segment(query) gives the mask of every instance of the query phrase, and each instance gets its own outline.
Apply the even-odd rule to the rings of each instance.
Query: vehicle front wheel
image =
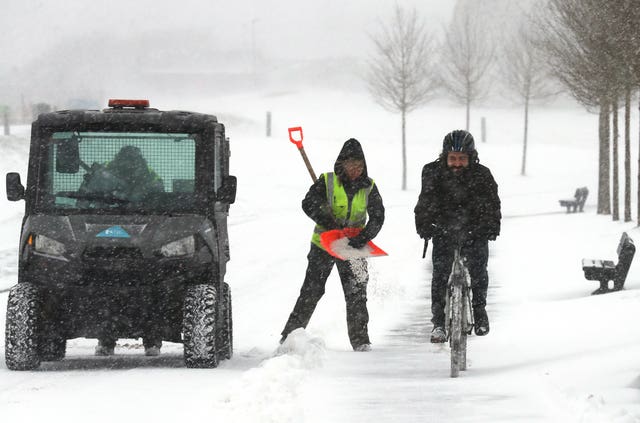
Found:
[[[20,283],[11,288],[8,298],[6,316],[5,349],[5,359],[7,367],[11,370],[33,370],[40,366],[40,360],[38,344],[38,328],[41,310],[41,302],[39,290],[31,283]]]
[[[218,364],[216,341],[216,329],[217,325],[216,316],[217,293],[214,287],[206,284],[199,284],[187,287],[184,301],[183,318],[183,340],[185,365],[190,368],[215,368]]]

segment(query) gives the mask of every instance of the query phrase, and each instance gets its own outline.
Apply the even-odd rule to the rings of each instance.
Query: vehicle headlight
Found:
[[[163,256],[168,257],[172,257],[189,255],[193,255],[195,252],[195,240],[194,236],[190,236],[168,243],[161,247],[160,252]]]
[[[35,251],[39,253],[51,255],[56,256],[62,256],[66,251],[64,244],[60,242],[42,235],[35,235]]]

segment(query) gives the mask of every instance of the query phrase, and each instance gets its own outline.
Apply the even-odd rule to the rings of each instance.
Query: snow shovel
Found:
[[[320,240],[321,244],[329,254],[341,260],[346,260],[358,258],[363,258],[381,256],[389,255],[370,240],[363,248],[354,248],[348,245],[349,239],[357,235],[361,232],[361,228],[345,228],[343,229],[337,229],[326,231],[320,234]]]
[[[348,245],[349,238],[356,236],[361,230],[360,228],[346,228],[327,231],[320,234],[320,240],[321,244],[330,255],[342,260],[347,260],[355,258],[361,258],[388,255],[371,241],[370,241],[363,247],[359,249],[354,248]],[[318,180],[305,152],[302,144],[303,138],[303,132],[301,127],[292,127],[288,129],[290,141],[298,148],[313,182]],[[299,132],[299,141],[294,136],[295,132]]]
[[[313,182],[317,180],[316,174],[315,173],[304,150],[302,143],[303,139],[303,132],[301,127],[292,127],[288,128],[289,136],[290,141],[297,147],[308,170]],[[294,132],[299,132],[300,139],[296,140],[294,137]]]

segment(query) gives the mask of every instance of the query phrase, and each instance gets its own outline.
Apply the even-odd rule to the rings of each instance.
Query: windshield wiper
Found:
[[[130,200],[115,196],[111,194],[105,193],[86,193],[70,191],[62,191],[55,194],[56,197],[63,197],[81,200],[96,201],[105,203],[110,204],[127,204],[131,202]]]

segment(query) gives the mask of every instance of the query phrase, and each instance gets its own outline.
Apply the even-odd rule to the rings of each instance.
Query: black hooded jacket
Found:
[[[372,239],[379,233],[384,221],[384,206],[376,184],[368,176],[365,157],[360,143],[356,139],[352,138],[345,142],[334,165],[334,171],[343,185],[350,203],[354,196],[360,189],[367,188],[373,185],[368,198],[367,209],[368,221],[360,236],[367,241]],[[326,186],[324,178],[320,177],[310,188],[302,202],[302,209],[315,223],[329,230],[339,228],[327,201]],[[345,174],[342,164],[346,159],[358,159],[364,161],[364,169],[362,175],[354,181],[350,181]]]
[[[422,173],[422,188],[417,204],[414,209],[416,229],[419,235],[426,239],[459,228],[468,232],[476,239],[494,239],[500,234],[501,206],[496,183],[489,169],[474,160],[460,175],[456,175],[447,166],[445,158],[441,158],[424,166]]]

